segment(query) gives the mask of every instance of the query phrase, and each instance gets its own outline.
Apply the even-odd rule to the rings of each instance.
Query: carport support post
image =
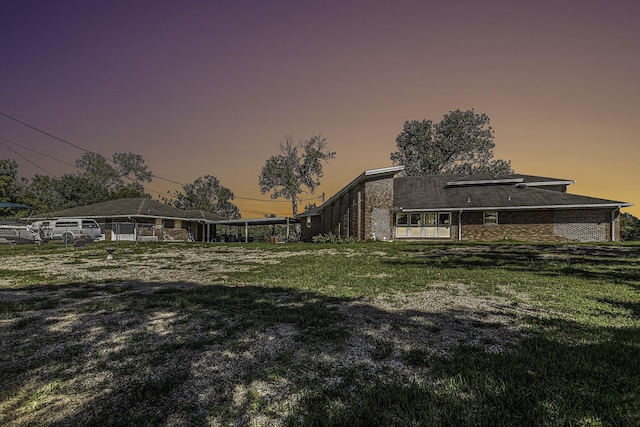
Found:
[[[287,242],[289,238],[290,232],[289,218],[287,216],[286,223],[286,233],[285,242]]]
[[[248,221],[245,221],[245,243],[248,243]]]

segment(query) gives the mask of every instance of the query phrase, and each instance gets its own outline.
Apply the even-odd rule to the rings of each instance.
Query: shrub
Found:
[[[327,234],[320,234],[313,237],[312,240],[315,243],[321,243],[344,244],[348,244],[356,242],[355,238],[350,236],[342,238],[342,237],[334,235],[332,232]]]

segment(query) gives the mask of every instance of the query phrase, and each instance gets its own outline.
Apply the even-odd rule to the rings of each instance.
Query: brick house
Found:
[[[353,237],[357,240],[418,240],[491,241],[508,239],[520,241],[570,241],[591,242],[620,240],[620,209],[633,204],[572,194],[566,190],[575,181],[518,174],[501,176],[448,174],[429,176],[408,177],[403,174],[403,165],[365,171],[345,187],[320,206],[298,215],[302,225],[302,240],[310,241],[314,235],[331,233],[341,237]]]
[[[183,210],[146,198],[124,198],[66,209],[31,218],[33,220],[43,220],[67,218],[80,218],[95,219],[100,226],[106,240],[111,241],[131,240],[136,241],[186,241],[190,240],[201,241],[209,241],[211,229],[206,223],[224,219],[218,215],[200,210]]]

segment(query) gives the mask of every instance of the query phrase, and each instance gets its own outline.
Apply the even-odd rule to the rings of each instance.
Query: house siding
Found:
[[[463,213],[462,228],[462,239],[473,241],[517,240],[524,241],[571,241],[588,242],[611,241],[611,210],[603,209],[583,209],[581,210],[546,210],[524,211],[500,211],[497,225],[483,224],[483,212],[471,212]],[[619,213],[615,212],[615,240],[620,241]]]
[[[576,240],[582,242],[607,241],[611,241],[611,225],[612,211],[604,209],[600,210],[585,210],[560,211],[556,212],[555,225],[555,233],[560,236],[566,237],[571,240]],[[620,221],[619,210],[613,211],[614,219],[614,237],[615,241],[620,241]]]
[[[555,235],[553,221],[554,215],[553,211],[542,210],[540,211],[503,211],[498,213],[498,224],[483,224],[483,212],[465,212],[462,216],[462,240],[479,241],[515,240],[520,241],[561,241],[569,239]]]

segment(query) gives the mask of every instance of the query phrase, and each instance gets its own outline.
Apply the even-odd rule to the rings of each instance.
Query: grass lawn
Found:
[[[640,245],[573,245],[381,243],[339,245],[311,244],[164,244],[118,245],[113,260],[107,260],[103,242],[73,249],[57,245],[0,247],[0,425],[347,425],[351,426],[426,425],[512,426],[531,425],[619,426],[640,425]]]

